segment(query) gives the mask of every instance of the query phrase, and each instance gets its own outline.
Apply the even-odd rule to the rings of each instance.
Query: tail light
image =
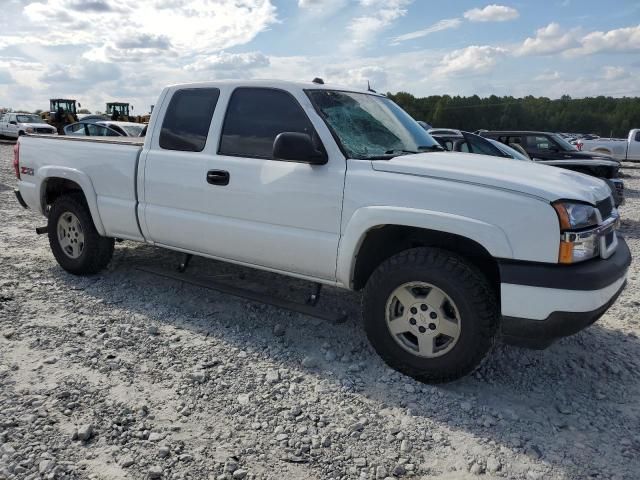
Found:
[[[20,148],[20,144],[21,143],[17,142],[14,147],[13,150],[14,156],[13,161],[13,165],[15,173],[17,179],[20,179],[19,155]]]

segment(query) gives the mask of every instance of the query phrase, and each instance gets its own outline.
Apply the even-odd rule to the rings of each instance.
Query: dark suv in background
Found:
[[[478,131],[477,133],[483,137],[493,139],[512,147],[524,150],[533,161],[568,169],[604,179],[612,188],[618,204],[622,202],[624,195],[624,184],[619,178],[619,171],[621,164],[610,156],[595,152],[588,152],[578,151],[576,147],[572,145],[559,135],[554,133],[530,131]]]

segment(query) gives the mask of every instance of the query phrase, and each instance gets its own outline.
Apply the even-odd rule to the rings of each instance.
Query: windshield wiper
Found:
[[[437,144],[433,144],[435,145],[425,146],[419,146],[418,149],[420,149],[422,151],[443,151],[447,150],[443,147]]]
[[[392,149],[394,150],[389,150],[385,152],[386,155],[395,154],[395,153],[410,154],[417,154],[422,152],[409,150],[399,149]]]

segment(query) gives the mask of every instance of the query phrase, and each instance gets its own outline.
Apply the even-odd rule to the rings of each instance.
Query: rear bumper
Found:
[[[615,254],[606,260],[600,259],[569,266],[509,262],[501,265],[502,332],[505,342],[535,348],[544,348],[559,338],[577,333],[597,321],[615,301],[626,285],[626,274],[631,261],[631,255],[627,245],[623,238],[619,237],[619,244]]]
[[[28,208],[28,206],[24,200],[21,193],[19,189],[15,188],[17,189],[14,189],[14,193],[17,199],[17,200],[22,207],[26,209]]]

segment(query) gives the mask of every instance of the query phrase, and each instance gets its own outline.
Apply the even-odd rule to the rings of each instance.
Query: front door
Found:
[[[319,135],[300,103],[302,96],[297,99],[286,91],[266,88],[230,88],[177,90],[170,100],[156,148],[152,147],[146,159],[144,189],[144,217],[149,237],[157,243],[241,263],[333,281],[335,277],[346,161],[332,144],[328,152],[329,162],[324,165],[280,161],[272,158],[273,141],[280,132],[306,132],[318,141],[318,148],[323,148]],[[325,126],[323,135],[331,137]],[[312,114],[310,102],[305,108]]]

